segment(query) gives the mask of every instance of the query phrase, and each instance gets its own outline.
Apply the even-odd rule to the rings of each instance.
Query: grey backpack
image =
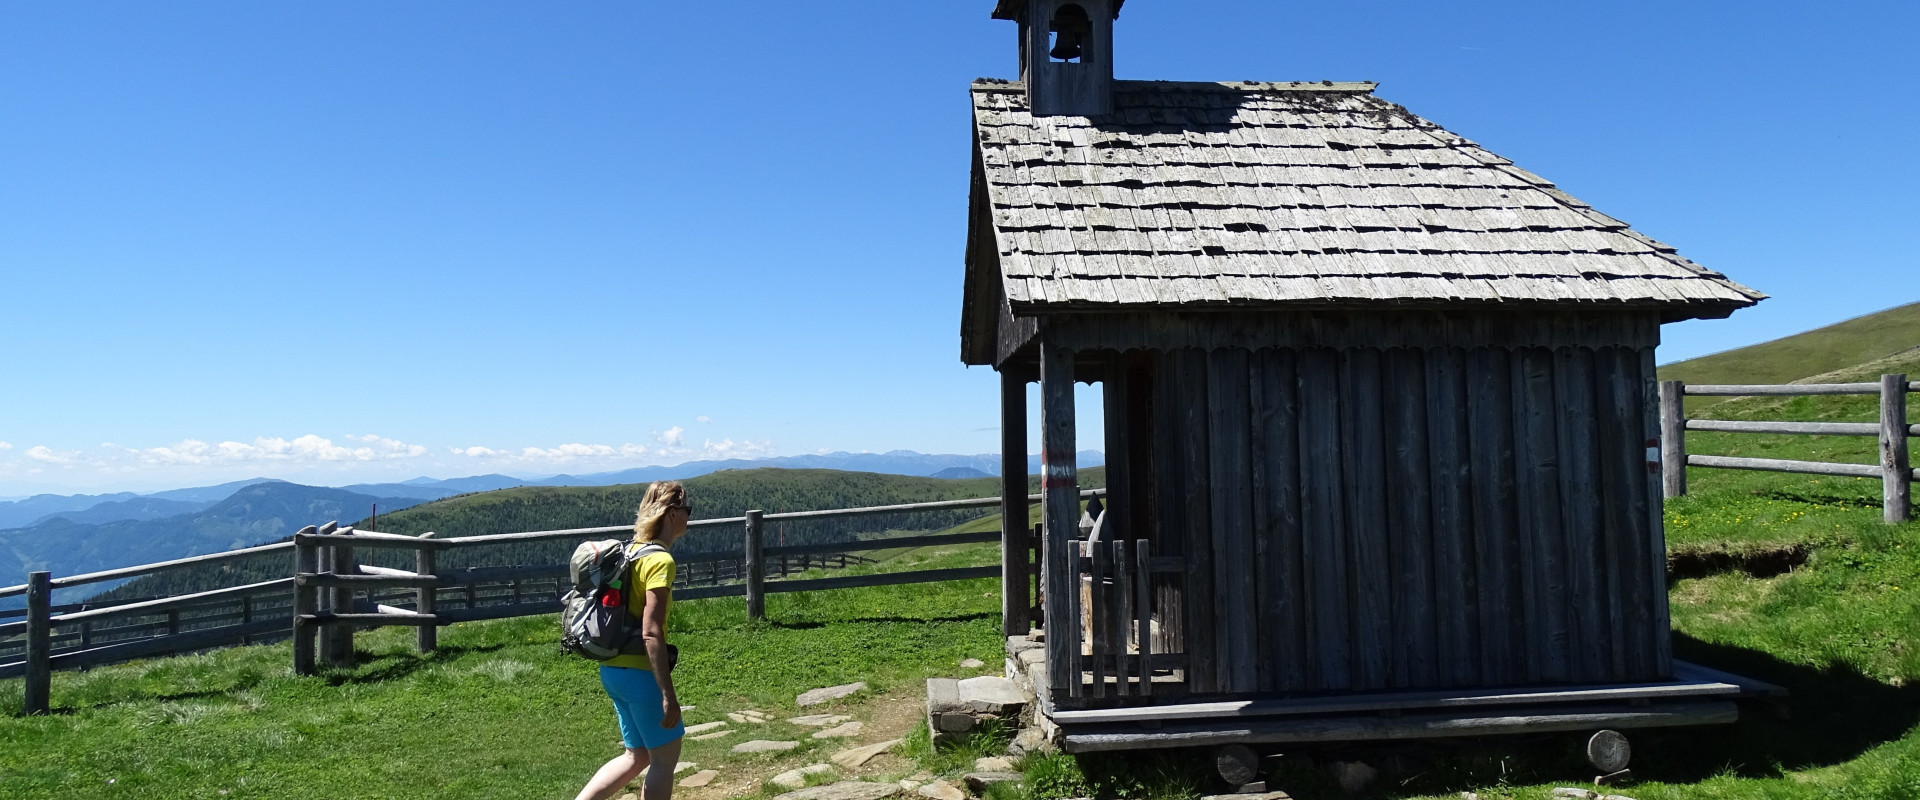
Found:
[[[561,646],[564,651],[597,661],[605,661],[623,654],[645,654],[639,623],[628,611],[628,602],[632,592],[640,589],[628,585],[634,564],[647,554],[666,549],[655,543],[630,544],[616,539],[585,542],[577,547],[569,561],[572,589],[563,597]]]

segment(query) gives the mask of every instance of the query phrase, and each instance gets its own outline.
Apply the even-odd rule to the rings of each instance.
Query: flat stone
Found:
[[[844,781],[838,783],[809,787],[795,791],[777,795],[775,800],[877,800],[897,794],[902,791],[897,783],[879,783],[860,781]]]
[[[1034,649],[1043,649],[1044,645],[1040,642],[1031,640],[1024,636],[1016,636],[1007,638],[1007,653],[1015,654]]]
[[[780,752],[795,749],[800,745],[798,741],[783,741],[753,740],[735,745],[731,750],[735,753],[749,753]]]
[[[984,757],[977,759],[974,764],[974,769],[979,772],[1014,772],[1014,766],[1012,760],[1007,757]]]
[[[787,789],[798,789],[806,786],[806,775],[830,772],[834,770],[833,764],[814,764],[807,766],[781,773],[768,780],[769,783]]]
[[[785,721],[793,724],[808,727],[823,727],[837,725],[849,721],[852,717],[845,715],[817,714],[790,718]]]
[[[684,787],[695,788],[704,787],[710,784],[719,774],[717,770],[707,769],[709,770],[703,770],[681,781],[679,785]]]
[[[768,717],[760,712],[750,711],[743,711],[739,712],[729,712],[727,716],[735,723],[748,724],[762,724],[768,721]]]
[[[966,774],[963,779],[967,787],[977,794],[984,792],[987,786],[998,783],[1020,782],[1024,777],[1019,773],[1009,772],[974,772]]]
[[[959,733],[970,731],[974,725],[974,719],[970,714],[962,713],[941,713],[935,716],[934,726],[935,732],[946,733]]]
[[[1201,800],[1291,800],[1290,795],[1283,791],[1271,791],[1260,793],[1230,794],[1202,796]]]
[[[1036,664],[1044,664],[1046,661],[1046,651],[1041,648],[1034,648],[1017,653],[1016,658],[1022,666],[1030,667]]]
[[[812,738],[818,739],[841,738],[850,738],[858,735],[863,726],[861,721],[849,721],[834,727],[818,731],[812,734]]]
[[[980,676],[958,681],[959,697],[972,711],[1005,715],[1017,715],[1025,704],[1025,697],[1017,685],[1007,678],[996,676]]]
[[[967,710],[961,698],[958,680],[949,678],[929,678],[927,682],[927,708],[930,718],[940,713],[959,712]]]
[[[918,790],[918,795],[935,800],[966,800],[967,795],[960,789],[944,781],[937,781],[921,786]]]
[[[852,769],[862,766],[875,757],[901,743],[903,739],[895,739],[887,741],[843,750],[833,755],[831,760],[845,768]]]
[[[684,732],[689,735],[695,735],[702,734],[725,727],[729,724],[725,721],[710,722],[687,726]]]
[[[710,733],[688,737],[691,739],[698,741],[710,740],[728,736],[736,731],[730,730],[721,730]]]
[[[804,707],[843,698],[868,688],[866,682],[862,681],[843,685],[816,689],[805,692],[796,697],[796,705]]]
[[[985,666],[985,662],[979,659],[973,658],[968,658],[959,663],[961,667],[967,669],[977,669]]]
[[[923,783],[909,779],[902,779],[898,782],[903,791],[911,792],[917,790]]]

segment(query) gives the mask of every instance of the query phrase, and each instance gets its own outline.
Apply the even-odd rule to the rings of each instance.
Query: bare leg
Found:
[[[670,800],[674,783],[674,773],[681,750],[682,740],[678,738],[668,744],[647,751],[648,756],[653,764],[660,768],[649,771],[643,788],[643,800]]]
[[[603,765],[577,796],[575,800],[606,800],[633,781],[651,762],[647,751],[630,748]],[[673,746],[676,759],[678,752],[678,740]]]

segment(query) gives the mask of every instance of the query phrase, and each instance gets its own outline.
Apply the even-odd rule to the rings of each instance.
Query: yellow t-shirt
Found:
[[[643,617],[647,593],[654,589],[663,588],[668,590],[665,596],[666,610],[670,611],[672,599],[671,590],[676,574],[676,565],[670,553],[663,550],[655,550],[641,557],[633,566],[633,571],[628,582],[627,600],[629,611],[638,626]],[[608,666],[651,670],[650,662],[645,654],[622,654],[601,663]],[[635,637],[640,634],[636,628]]]

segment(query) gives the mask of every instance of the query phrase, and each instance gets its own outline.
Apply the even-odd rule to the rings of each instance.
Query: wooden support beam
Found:
[[[747,613],[750,619],[764,619],[765,615],[764,525],[762,510],[749,510],[744,516],[745,590]]]
[[[329,664],[336,667],[347,668],[353,665],[354,632],[352,625],[334,624],[326,628],[323,634],[328,642],[326,655]],[[337,536],[322,537],[331,540],[332,563],[328,571],[342,577],[357,575],[357,560],[351,543],[354,533],[351,528],[339,529]],[[330,606],[336,617],[349,614],[353,611],[353,590],[351,586],[335,583],[330,590]]]
[[[416,612],[426,615],[434,615],[437,611],[437,599],[436,588],[432,586],[421,586],[416,588]],[[437,550],[432,547],[421,547],[416,552],[416,574],[431,575],[436,574]],[[417,650],[422,653],[432,652],[437,646],[437,626],[420,626],[417,630],[416,640]]]
[[[1910,465],[1906,397],[1908,387],[1907,376],[1903,374],[1885,374],[1880,381],[1880,429],[1879,438],[1880,463],[1883,473],[1883,520],[1889,524],[1905,522],[1911,519],[1911,488],[1913,472]]]
[[[1660,446],[1663,492],[1665,498],[1681,497],[1687,493],[1686,478],[1687,460],[1685,446],[1685,432],[1690,426],[1684,415],[1684,400],[1687,385],[1682,381],[1662,381],[1659,387],[1661,433]]]
[[[1056,699],[1080,697],[1083,691],[1076,663],[1079,652],[1078,615],[1072,612],[1078,593],[1078,576],[1067,573],[1067,557],[1081,513],[1077,483],[1075,407],[1074,400],[1074,351],[1044,341],[1040,342],[1042,519],[1052,554],[1047,563],[1047,641],[1049,652],[1050,685]]]
[[[1010,366],[1000,372],[1002,484],[1001,503],[1002,527],[1001,538],[1003,631],[1006,636],[1026,635],[1031,628],[1031,610],[1028,603],[1031,566],[1029,562],[1027,470],[1027,426],[1026,377]]]
[[[1503,713],[1459,714],[1413,714],[1397,716],[1365,716],[1169,724],[1158,730],[1130,730],[1066,731],[1062,748],[1069,753],[1236,744],[1345,741],[1370,741],[1544,733],[1732,723],[1739,717],[1733,702],[1719,701],[1631,706],[1556,706]]]
[[[294,673],[301,676],[314,674],[316,670],[316,651],[317,627],[302,620],[318,612],[318,587],[311,585],[301,585],[296,583],[292,625]],[[318,546],[310,542],[301,542],[296,534],[294,573],[314,572],[319,569]],[[309,533],[317,529],[309,525],[300,532]]]
[[[25,656],[26,669],[23,708],[24,715],[40,715],[50,712],[51,640],[50,612],[52,575],[46,571],[29,572],[27,599],[28,610],[27,646]]]
[[[1778,459],[1697,455],[1688,455],[1686,463],[1691,466],[1853,477],[1880,478],[1883,471],[1879,465],[1844,464]]]

